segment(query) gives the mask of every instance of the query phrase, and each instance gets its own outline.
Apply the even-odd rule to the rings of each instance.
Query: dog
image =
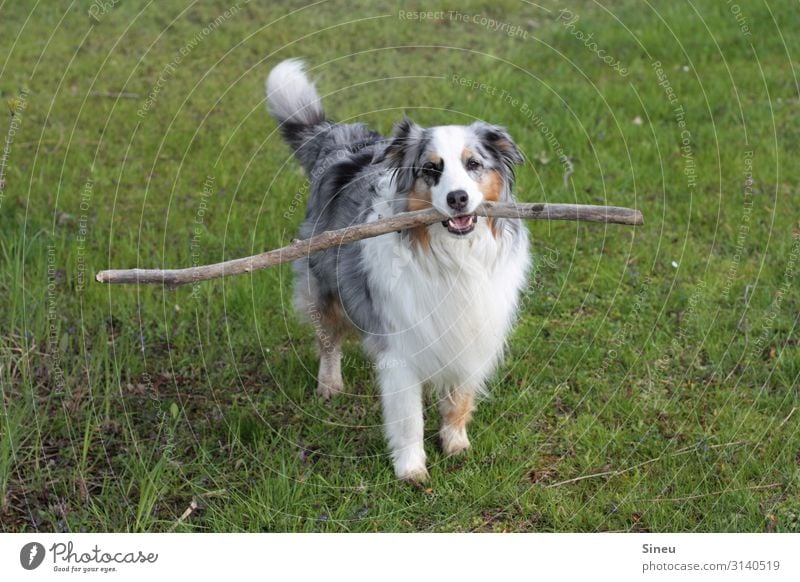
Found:
[[[384,429],[397,478],[418,482],[428,479],[423,430],[424,388],[436,397],[442,418],[439,434],[443,453],[453,456],[470,448],[467,430],[477,400],[500,362],[528,276],[531,260],[526,227],[517,219],[477,217],[474,212],[483,201],[511,202],[516,166],[524,162],[518,147],[504,128],[479,121],[466,126],[452,125],[423,128],[406,117],[395,125],[392,135],[386,138],[361,123],[340,124],[328,119],[302,61],[293,58],[276,65],[266,80],[267,106],[310,181],[310,196],[300,234],[304,239],[325,231],[358,225],[401,212],[433,207],[448,218],[442,222],[370,238],[318,252],[295,262],[295,310],[308,316],[315,330],[320,356],[317,391],[325,400],[344,390],[341,369],[343,335],[350,329],[356,329],[377,373],[384,420]]]

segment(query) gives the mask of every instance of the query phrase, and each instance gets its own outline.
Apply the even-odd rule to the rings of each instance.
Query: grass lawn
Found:
[[[800,146],[798,76],[800,13],[794,0],[659,2],[446,2],[425,16],[392,2],[219,2],[4,3],[0,9],[0,79],[3,182],[0,205],[0,531],[800,531],[800,291]],[[645,227],[530,222],[536,265],[506,360],[471,425],[472,450],[463,458],[444,458],[436,448],[437,413],[429,401],[426,424],[431,482],[419,488],[395,481],[384,443],[373,370],[354,339],[346,345],[344,371],[349,393],[325,404],[314,395],[316,364],[312,330],[298,323],[291,307],[291,271],[288,266],[171,291],[156,287],[107,287],[93,282],[94,272],[105,268],[189,266],[252,254],[290,242],[303,215],[307,183],[264,109],[263,81],[271,66],[294,55],[307,58],[332,118],[364,121],[386,133],[404,112],[423,125],[466,123],[478,117],[508,127],[528,160],[517,179],[520,200],[627,205],[644,211]]]

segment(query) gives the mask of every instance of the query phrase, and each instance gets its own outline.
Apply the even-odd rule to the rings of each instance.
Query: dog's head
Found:
[[[446,222],[428,227],[428,231],[444,233],[455,236],[465,236],[475,231],[477,226],[485,224],[494,232],[493,221],[479,218],[473,213],[483,201],[510,201],[514,177],[514,166],[523,162],[517,146],[504,128],[478,121],[468,126],[443,126],[423,128],[406,118],[396,125],[391,141],[384,154],[384,160],[392,172],[398,195],[398,210],[416,210],[433,207],[450,217]]]

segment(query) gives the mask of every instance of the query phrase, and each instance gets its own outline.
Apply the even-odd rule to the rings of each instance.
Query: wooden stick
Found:
[[[95,279],[101,283],[124,284],[138,283],[161,284],[171,287],[216,278],[247,273],[295,260],[329,248],[392,232],[442,221],[447,218],[434,208],[401,213],[394,216],[319,234],[304,240],[294,240],[290,245],[256,255],[213,264],[181,269],[140,269],[108,270],[97,272]],[[488,217],[552,220],[566,220],[635,225],[643,225],[643,217],[640,211],[623,207],[541,203],[523,204],[486,202],[476,210],[476,215]]]

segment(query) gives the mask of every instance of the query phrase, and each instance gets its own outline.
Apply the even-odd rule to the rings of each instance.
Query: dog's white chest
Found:
[[[386,342],[392,352],[413,367],[423,381],[439,387],[469,384],[479,388],[492,372],[500,359],[517,308],[519,292],[525,281],[528,258],[526,250],[511,252],[492,238],[485,237],[464,241],[433,240],[430,249],[422,250],[409,246],[398,237],[390,235],[383,240],[375,239],[366,245],[365,256],[370,285],[377,292],[380,308],[388,325]]]

